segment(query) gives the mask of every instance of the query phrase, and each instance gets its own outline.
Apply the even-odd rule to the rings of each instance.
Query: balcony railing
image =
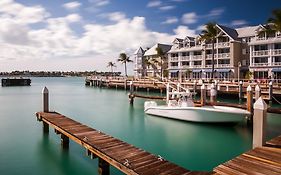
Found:
[[[275,49],[273,50],[272,51],[272,52],[274,56],[277,55],[281,55],[281,49]]]
[[[252,66],[268,66],[270,64],[266,63],[252,63],[251,67]]]
[[[216,54],[215,53],[214,58],[229,58],[230,57],[230,53],[218,53],[220,54]],[[207,59],[211,59],[212,58],[212,54],[207,54],[206,57]]]
[[[228,42],[218,42],[220,43],[216,43],[215,42],[214,47],[229,47],[230,45],[230,43]],[[206,48],[212,48],[212,44],[206,44]]]
[[[197,68],[201,68],[203,66],[201,65],[193,65],[190,67]]]
[[[194,55],[193,54],[192,59],[202,59],[202,55]]]
[[[253,51],[252,56],[268,56],[269,55],[269,51],[267,50],[261,50],[259,51]]]
[[[182,65],[181,68],[190,68],[192,66],[188,65]]]
[[[178,66],[170,66],[167,68],[172,69],[176,69],[180,67]]]
[[[230,67],[230,64],[218,64],[217,67]],[[215,64],[215,66],[216,66],[216,65]]]
[[[188,56],[183,56],[182,55],[181,60],[184,61],[190,60],[190,57]]]
[[[281,62],[273,62],[272,65],[275,66],[281,66]]]
[[[180,59],[177,57],[172,57],[171,56],[170,61],[178,61]]]

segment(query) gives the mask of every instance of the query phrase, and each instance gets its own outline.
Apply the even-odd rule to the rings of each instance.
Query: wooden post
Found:
[[[253,125],[253,148],[260,147],[264,145],[265,144],[266,126],[267,109],[267,105],[263,99],[261,98],[263,97],[259,97],[259,99],[255,102],[254,107]]]
[[[203,107],[206,103],[206,88],[205,84],[202,84],[201,89],[201,104]]]
[[[243,97],[243,82],[241,81],[239,81],[239,101],[241,101]]]
[[[47,88],[48,87],[44,87],[42,91],[43,97],[43,112],[49,112],[49,92]],[[48,134],[49,132],[49,125],[43,121],[43,133]]]
[[[63,134],[61,134],[61,145],[63,149],[68,149],[69,147],[69,138]]]
[[[269,102],[272,103],[273,93],[273,84],[271,80],[269,83]]]
[[[261,89],[259,85],[257,84],[255,87],[255,101],[257,101],[261,95]]]
[[[101,175],[109,175],[110,173],[110,168],[109,163],[100,158],[98,160],[98,174]]]
[[[42,91],[43,97],[43,112],[49,112],[49,92],[47,88],[48,87],[44,87]]]
[[[252,113],[253,105],[253,96],[252,87],[249,85],[247,88],[247,110]]]
[[[194,84],[193,88],[194,98],[195,100],[197,88],[197,82],[198,81],[194,80]]]
[[[166,88],[166,103],[168,104],[170,96],[170,85],[171,84],[167,83]]]
[[[210,92],[210,101],[212,105],[215,105],[216,101],[217,92],[215,88],[215,86],[212,82]]]
[[[134,89],[133,88],[133,81],[130,81],[129,86],[130,84],[130,93],[132,94]]]
[[[124,88],[126,91],[127,87],[127,80],[125,78],[124,83]]]

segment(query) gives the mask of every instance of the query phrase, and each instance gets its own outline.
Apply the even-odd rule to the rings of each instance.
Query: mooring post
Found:
[[[272,103],[273,93],[273,84],[271,80],[269,83],[269,102]]]
[[[68,149],[69,147],[69,138],[63,134],[61,132],[61,145],[63,149]]]
[[[193,91],[194,95],[194,99],[195,99],[197,88],[197,82],[198,81],[194,80]]]
[[[261,95],[261,89],[259,85],[257,84],[255,87],[255,101],[257,101]]]
[[[133,88],[133,81],[130,81],[129,86],[130,84],[130,93],[132,94],[134,89]]]
[[[217,91],[216,91],[214,83],[211,84],[210,95],[210,101],[213,106],[216,102]]]
[[[44,87],[42,91],[43,97],[43,112],[49,112],[49,92],[47,88],[48,87]],[[43,120],[43,132],[45,133],[49,133],[49,125],[45,122]]]
[[[206,103],[206,88],[205,84],[202,84],[201,89],[201,104],[203,107]]]
[[[128,89],[127,88],[127,80],[125,78],[124,83],[124,90]]]
[[[259,98],[254,104],[254,108],[253,125],[253,148],[260,147],[264,145],[265,144],[266,128],[267,107],[267,105],[263,99],[261,98],[263,97],[259,97]]]
[[[253,94],[251,85],[250,84],[247,88],[247,110],[252,113],[253,105]]]
[[[170,83],[167,83],[166,88],[166,102],[168,105],[168,103],[170,99]]]
[[[241,101],[243,97],[243,82],[241,81],[239,81],[239,101]]]
[[[110,173],[110,168],[109,163],[105,161],[101,158],[99,158],[98,161],[98,174],[101,175],[109,175]]]

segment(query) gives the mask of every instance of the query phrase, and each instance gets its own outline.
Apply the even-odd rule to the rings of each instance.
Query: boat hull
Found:
[[[227,123],[240,122],[244,120],[245,120],[246,115],[250,114],[248,111],[236,108],[219,106],[194,107],[177,107],[159,106],[155,106],[153,107],[149,107],[145,109],[145,113],[148,114],[156,116],[164,117],[174,119],[187,121],[194,122],[215,123]]]

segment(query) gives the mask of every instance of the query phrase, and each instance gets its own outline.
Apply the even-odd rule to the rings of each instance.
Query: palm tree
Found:
[[[274,35],[276,31],[277,32],[281,32],[281,9],[276,9],[272,11],[272,16],[274,17],[271,17],[267,20],[267,24],[265,25],[263,30],[259,31],[258,35],[261,36],[265,36],[265,33],[269,35]]]
[[[211,77],[213,80],[214,76],[214,44],[217,37],[217,32],[216,23],[212,22],[210,22],[205,25],[206,29],[201,32],[202,34],[200,39],[206,41],[208,41],[212,43],[212,68]]]
[[[160,63],[156,58],[152,58],[150,61],[151,63],[152,69],[153,67],[153,73],[154,71],[153,75],[155,78],[157,67],[156,65],[159,65]]]
[[[163,48],[158,47],[156,48],[157,56],[158,57],[160,58],[160,62],[158,62],[158,64],[160,67],[160,71],[161,81],[163,77],[163,64],[164,66],[163,62],[165,58],[165,54],[162,49]]]
[[[143,73],[146,77],[147,75],[147,70],[151,65],[152,67],[152,64],[149,58],[145,58],[143,61],[143,69],[144,71]]]
[[[112,75],[113,75],[113,67],[116,67],[116,64],[111,61],[109,62],[108,63],[107,67],[110,67]]]
[[[126,78],[127,76],[127,63],[132,62],[134,61],[130,60],[128,56],[124,53],[120,53],[119,58],[118,57],[117,61],[122,63],[123,65],[124,63],[125,73]]]

